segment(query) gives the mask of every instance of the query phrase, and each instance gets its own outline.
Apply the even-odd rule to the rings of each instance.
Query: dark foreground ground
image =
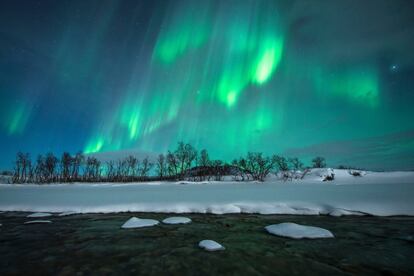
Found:
[[[187,225],[162,225],[148,228],[134,229],[120,229],[121,225],[132,216],[162,220],[169,214],[148,213],[91,214],[44,218],[54,221],[50,224],[24,225],[27,213],[15,213],[7,212],[0,215],[0,275],[126,275],[130,274],[157,275],[340,275],[348,274],[391,275],[407,275],[414,274],[414,217],[393,217],[389,218],[367,217],[290,216],[270,215],[221,215],[187,214],[194,222]],[[293,222],[327,228],[334,233],[336,239],[302,240],[293,240],[270,235],[265,232],[264,226],[281,222]],[[203,239],[213,239],[225,246],[227,250],[219,252],[205,252],[196,245]]]

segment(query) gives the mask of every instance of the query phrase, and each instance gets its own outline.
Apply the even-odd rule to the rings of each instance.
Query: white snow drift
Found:
[[[213,251],[224,250],[225,248],[220,244],[215,241],[211,240],[203,240],[199,242],[199,247],[205,249],[207,251]]]
[[[159,221],[151,219],[141,219],[136,217],[132,217],[121,226],[121,228],[138,228],[154,226],[159,224]]]
[[[240,182],[228,180],[221,182],[205,182],[201,185],[187,181],[185,185],[169,182],[131,183],[85,183],[40,185],[33,184],[17,185],[4,184],[0,186],[0,211],[61,212],[89,213],[98,212],[155,212],[178,213],[212,213],[216,214],[235,213],[284,214],[311,215],[327,214],[335,216],[368,214],[381,216],[402,215],[414,215],[414,172],[364,172],[359,176],[353,176],[346,170],[313,169],[302,180],[284,181],[278,180],[275,176],[271,176],[264,182]],[[333,171],[334,180],[322,182],[322,178]]]
[[[301,225],[294,223],[286,222],[288,223],[283,223],[270,225],[265,227],[265,228],[269,233],[274,235],[296,239],[300,239],[307,238],[311,239],[322,238],[334,238],[334,236],[329,230],[317,227]]]
[[[32,220],[34,221],[29,221],[23,223],[25,224],[48,224],[53,222],[49,220]]]
[[[191,222],[191,219],[186,217],[171,217],[164,219],[162,222],[165,224],[187,224]]]
[[[29,218],[35,218],[48,217],[53,215],[49,213],[45,213],[39,212],[38,213],[34,213],[27,216]]]

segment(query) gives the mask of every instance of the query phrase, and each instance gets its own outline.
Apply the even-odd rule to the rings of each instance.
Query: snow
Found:
[[[53,215],[49,213],[45,213],[39,212],[38,213],[34,213],[27,216],[29,218],[35,218],[48,217]]]
[[[23,223],[25,224],[45,224],[52,223],[52,221],[48,220],[32,220],[34,221],[29,221]]]
[[[311,226],[307,226],[289,222],[283,223],[266,226],[265,228],[269,233],[274,235],[296,239],[300,239],[307,238],[311,239],[320,238],[334,238],[334,235],[328,230],[322,228]]]
[[[53,212],[59,213],[63,212],[78,213],[141,212],[190,213],[212,213],[217,214],[236,213],[283,214],[310,215],[330,215],[334,216],[353,215],[363,215],[367,214],[379,216],[406,215],[414,215],[414,172],[364,172],[363,176],[353,176],[346,170],[333,170],[335,177],[333,181],[321,181],[328,169],[313,169],[300,180],[284,181],[277,179],[275,175],[269,176],[265,182],[240,182],[228,180],[221,182],[213,181],[202,184],[186,181],[184,186],[181,182],[119,183],[95,183],[53,184],[47,185],[25,184],[14,185],[6,184],[0,185],[0,211]]]
[[[77,214],[77,212],[69,211],[65,212],[63,212],[58,215],[58,216],[62,217],[63,216],[68,216]]]
[[[215,241],[211,240],[203,240],[199,242],[199,247],[205,249],[207,251],[213,251],[224,250],[225,248],[220,244]]]
[[[154,226],[159,224],[159,221],[151,219],[141,219],[136,217],[132,217],[122,225],[121,228],[138,228]]]
[[[171,217],[164,219],[162,222],[165,224],[186,224],[191,222],[191,219],[186,217]]]

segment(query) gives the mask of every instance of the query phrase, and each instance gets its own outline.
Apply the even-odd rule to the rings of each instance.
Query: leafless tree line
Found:
[[[147,156],[141,160],[132,155],[116,161],[103,162],[92,156],[86,156],[80,152],[74,155],[64,152],[59,159],[52,153],[38,156],[33,163],[29,153],[17,152],[12,180],[13,183],[41,183],[64,182],[124,182],[169,180],[174,181],[178,180],[207,181],[213,180],[218,181],[222,180],[225,175],[232,175],[235,181],[245,181],[249,180],[264,181],[270,172],[275,172],[280,178],[287,180],[303,178],[310,169],[304,169],[303,163],[297,158],[286,158],[278,155],[266,156],[262,153],[249,152],[246,156],[233,160],[230,165],[220,160],[211,160],[207,151],[203,149],[199,153],[191,144],[180,142],[175,150],[159,155],[153,163]],[[313,160],[313,167],[325,167],[325,161],[323,157],[318,157]]]

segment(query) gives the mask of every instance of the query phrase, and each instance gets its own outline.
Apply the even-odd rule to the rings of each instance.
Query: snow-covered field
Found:
[[[237,182],[229,180],[221,182],[171,182],[86,184],[16,185],[4,184],[0,186],[0,211],[63,212],[89,213],[94,212],[123,212],[127,211],[142,212],[156,212],[185,213],[189,212],[222,214],[227,213],[293,214],[303,214],[310,215],[327,214],[337,216],[370,214],[379,216],[402,215],[414,215],[414,172],[362,172],[363,176],[357,177],[351,175],[345,170],[333,170],[335,177],[334,181],[321,182],[325,174],[331,171],[327,169],[314,169],[302,180],[285,181],[278,180],[275,176],[269,177],[265,183],[251,182]]]

